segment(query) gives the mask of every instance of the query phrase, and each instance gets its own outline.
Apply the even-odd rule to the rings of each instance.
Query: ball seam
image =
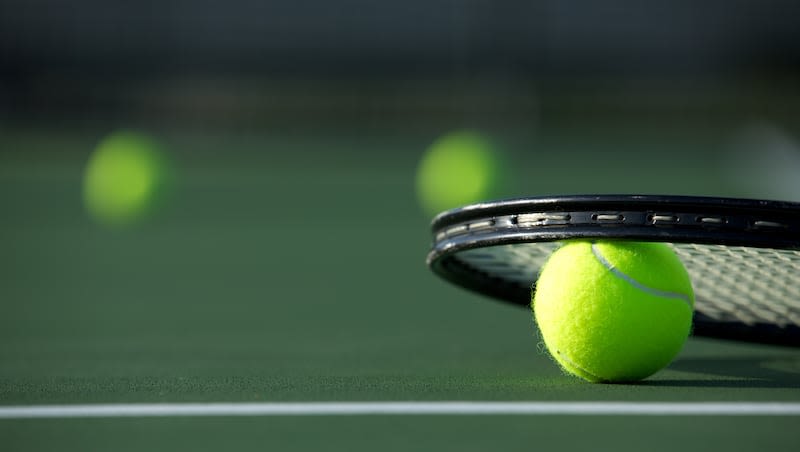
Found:
[[[600,376],[595,373],[587,371],[584,367],[577,365],[573,360],[568,357],[568,355],[560,350],[556,349],[556,354],[558,355],[571,366],[576,369],[579,370],[596,381],[598,382],[602,382],[609,381],[605,378]]]
[[[634,287],[651,295],[658,297],[677,299],[683,301],[692,310],[692,302],[690,296],[679,292],[673,292],[647,286],[628,275],[617,268],[602,255],[596,244],[591,244],[592,253],[601,265],[602,265],[615,276],[621,279]]]

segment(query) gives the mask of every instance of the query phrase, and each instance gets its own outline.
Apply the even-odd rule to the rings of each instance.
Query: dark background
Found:
[[[369,155],[389,158],[400,153],[415,161],[432,140],[452,129],[475,128],[492,136],[521,170],[507,196],[573,192],[649,192],[743,196],[796,200],[800,189],[792,176],[800,170],[797,136],[800,132],[800,7],[794,1],[631,1],[597,2],[580,0],[532,2],[500,1],[371,2],[367,1],[203,1],[79,2],[3,0],[0,4],[0,119],[8,128],[33,123],[96,134],[121,127],[138,128],[174,140],[179,132],[197,136],[231,133],[238,137],[288,135],[325,140],[359,130],[354,139],[374,139]],[[606,172],[607,177],[588,176],[582,168]],[[398,147],[397,136],[418,138]],[[674,180],[676,171],[683,173],[680,184],[656,181]],[[288,152],[256,146],[274,156]]]
[[[318,1],[104,1],[6,0],[0,4],[0,111],[6,119],[47,115],[75,117],[75,111],[125,116],[134,115],[177,120],[224,116],[233,124],[253,115],[365,115],[392,120],[392,115],[467,114],[484,119],[498,112],[517,117],[533,110],[544,114],[590,110],[601,116],[616,111],[684,114],[709,109],[716,115],[790,116],[796,113],[800,67],[800,7],[791,0],[676,1],[667,3],[652,1],[428,1],[424,2]]]

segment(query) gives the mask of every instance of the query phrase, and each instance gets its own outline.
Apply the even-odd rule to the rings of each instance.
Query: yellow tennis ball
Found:
[[[505,175],[504,168],[492,143],[484,136],[474,131],[464,130],[444,135],[434,142],[426,151],[419,163],[416,181],[416,189],[421,207],[429,214],[435,214],[448,209],[494,198],[500,194]]]
[[[119,131],[108,136],[100,142],[92,154],[85,169],[83,192],[84,203],[90,215],[100,223],[111,226],[125,226],[133,224],[141,220],[151,213],[165,187],[167,179],[167,170],[164,157],[157,142],[147,135],[130,131]]]
[[[656,243],[568,241],[553,253],[541,270],[532,302],[535,319],[545,344],[553,358],[568,372],[591,382],[627,382],[643,379],[666,367],[680,351],[690,332],[694,301],[694,296],[689,276],[676,254],[667,245]]]

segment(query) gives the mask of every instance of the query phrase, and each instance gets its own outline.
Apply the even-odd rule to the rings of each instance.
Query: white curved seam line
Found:
[[[588,371],[584,368],[576,364],[564,353],[559,350],[556,350],[556,353],[569,364],[575,368],[594,378],[595,380],[600,381],[607,381],[607,379],[601,377],[593,373]]]
[[[615,276],[625,281],[634,287],[645,292],[658,297],[670,298],[682,300],[685,303],[691,308],[693,307],[690,299],[687,295],[677,292],[666,291],[659,289],[646,286],[618,269],[606,259],[596,247],[596,244],[591,244],[592,251],[597,260],[608,270]]]

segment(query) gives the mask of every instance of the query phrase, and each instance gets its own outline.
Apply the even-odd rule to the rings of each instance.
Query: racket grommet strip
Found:
[[[602,223],[620,223],[624,222],[625,218],[624,214],[602,213],[604,214],[593,214],[591,218],[595,221]]]
[[[665,225],[676,224],[680,221],[680,217],[676,215],[670,214],[653,214],[648,217],[648,222],[657,225]]]
[[[571,221],[571,216],[569,213],[537,212],[539,213],[521,214],[517,216],[517,225],[520,227],[530,227],[556,225],[568,225]]]

